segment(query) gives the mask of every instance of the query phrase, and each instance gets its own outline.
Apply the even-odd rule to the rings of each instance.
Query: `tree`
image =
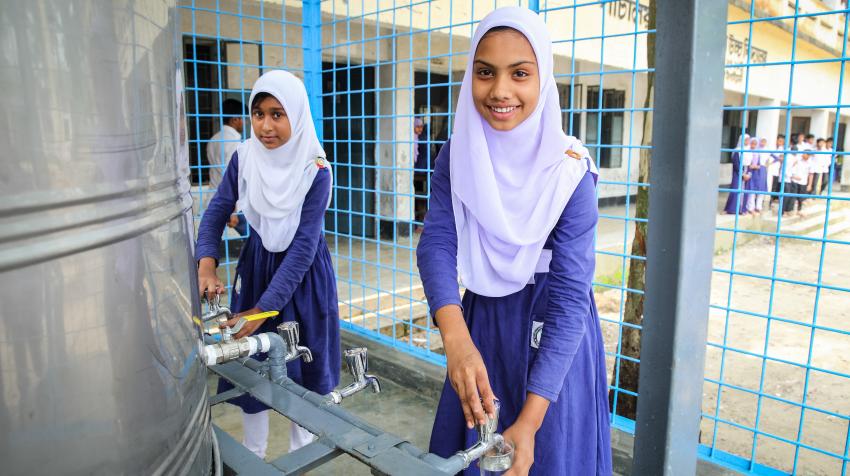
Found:
[[[617,384],[620,389],[638,393],[639,364],[631,359],[640,359],[641,334],[638,327],[642,325],[644,305],[644,293],[627,292],[620,343],[621,347],[620,352],[623,357],[618,357],[614,364],[619,364],[619,381],[612,381],[612,386]],[[647,64],[648,68],[644,109],[642,145],[649,147],[652,143],[652,131],[653,115],[651,109],[654,97],[655,33],[647,34]],[[629,265],[627,287],[633,290],[644,290],[646,260],[632,258]],[[636,257],[646,257],[647,223],[644,221],[635,221],[635,231],[630,254]],[[636,420],[637,397],[617,391],[616,411],[618,415]],[[638,186],[636,201],[636,219],[648,219],[649,191],[647,186]],[[652,148],[640,148],[638,183],[648,184]],[[649,0],[648,30],[656,30],[656,0]],[[614,410],[614,397],[615,393],[612,389],[609,394],[609,402]],[[616,380],[618,376],[616,371],[612,379]]]

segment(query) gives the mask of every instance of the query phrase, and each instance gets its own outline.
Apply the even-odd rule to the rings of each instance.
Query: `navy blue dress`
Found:
[[[485,363],[494,393],[502,402],[498,430],[503,431],[514,423],[526,399],[527,392],[532,392],[551,401],[544,420],[535,438],[535,459],[530,475],[608,475],[612,473],[607,378],[603,342],[591,285],[595,267],[594,234],[598,216],[594,176],[588,172],[575,190],[545,246],[553,254],[548,273],[536,273],[532,282],[516,293],[498,298],[482,296],[468,290],[461,301],[457,280],[457,237],[452,209],[449,170],[449,144],[445,145],[437,158],[433,177],[430,206],[417,252],[417,260],[425,291],[432,313],[448,304],[460,304],[471,336]],[[467,430],[460,401],[450,382],[446,380],[436,414],[430,445],[430,452],[446,457],[473,444],[477,437],[475,430]],[[467,476],[477,475],[479,470],[474,465],[465,471]],[[542,322],[542,332],[536,332]]]
[[[292,242],[285,251],[274,253],[266,250],[258,233],[252,228],[239,257],[231,300],[231,309],[235,314],[257,307],[264,311],[278,310],[281,314],[265,321],[255,333],[276,332],[277,325],[284,321],[299,321],[301,344],[311,349],[314,360],[308,364],[299,359],[287,364],[288,376],[306,388],[320,394],[327,394],[338,385],[341,361],[337,293],[337,287],[331,258],[323,233],[323,220],[331,183],[330,171],[322,169],[317,174],[304,202],[300,223]],[[225,224],[234,209],[238,196],[238,156],[234,153],[216,193],[204,213],[198,232],[196,259],[208,256],[219,260],[218,247]],[[247,413],[257,413],[268,408],[250,396],[245,395],[228,401],[239,406]],[[234,387],[228,382],[219,380],[218,392],[222,392]],[[265,359],[264,353],[259,359]]]
[[[739,204],[738,199],[739,191],[742,187],[742,181],[741,154],[738,152],[732,152],[731,156],[732,174],[732,178],[729,187],[732,191],[730,191],[724,208],[725,213],[730,214],[740,214],[746,212],[746,201],[742,195]],[[742,173],[748,173],[745,166]]]

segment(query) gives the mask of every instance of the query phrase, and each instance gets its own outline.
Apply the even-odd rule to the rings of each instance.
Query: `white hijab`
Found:
[[[307,194],[321,166],[330,169],[325,159],[326,155],[317,138],[309,106],[306,90],[300,79],[286,71],[276,70],[265,73],[255,82],[248,104],[252,104],[257,93],[268,93],[277,99],[283,107],[290,122],[291,138],[283,145],[274,149],[268,149],[256,138],[252,126],[251,137],[237,147],[238,159],[238,207],[244,214],[248,222],[259,234],[265,248],[272,253],[286,250],[291,243],[300,222],[301,211]],[[330,197],[326,207],[330,204]]]
[[[482,20],[472,40],[466,71],[462,82],[450,148],[450,171],[453,209],[458,239],[458,268],[463,285],[477,294],[497,297],[520,291],[531,280],[545,243],[577,186],[588,170],[597,175],[596,167],[582,143],[564,132],[553,69],[552,45],[546,25],[540,16],[525,8],[507,7],[494,10]],[[527,38],[536,54],[540,81],[539,101],[531,115],[511,131],[496,131],[477,113],[471,93],[474,55],[484,34],[498,25],[517,29]]]
[[[754,140],[758,140],[754,135],[748,139],[744,145],[743,161],[742,161],[744,166],[756,165],[760,165],[760,153],[756,151],[760,148],[752,149],[750,144]]]

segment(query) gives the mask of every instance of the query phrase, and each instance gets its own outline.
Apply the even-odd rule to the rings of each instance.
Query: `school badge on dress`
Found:
[[[536,349],[540,347],[539,346],[542,336],[543,326],[543,322],[536,321],[532,321],[531,341],[530,343],[531,347]]]
[[[317,157],[315,161],[317,168],[322,169],[328,168],[328,164],[325,158],[321,157]]]

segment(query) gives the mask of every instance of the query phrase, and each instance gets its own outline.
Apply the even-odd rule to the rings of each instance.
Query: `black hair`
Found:
[[[813,139],[815,136],[812,134],[806,134],[805,139],[807,142],[809,139]]]
[[[825,140],[828,142],[832,141],[833,142],[834,142],[834,138],[833,137],[829,137]]]
[[[258,107],[259,103],[261,102],[268,97],[274,97],[270,94],[265,92],[261,92],[256,94],[253,100],[252,99],[251,108],[252,110]]]
[[[225,117],[225,122],[229,122],[234,119],[242,119],[246,114],[247,116],[247,111],[244,106],[240,101],[233,99],[226,99],[222,104],[222,113]]]
[[[778,140],[780,138],[784,140],[786,138],[784,134],[779,134],[777,137]]]
[[[816,142],[824,142],[827,140],[823,138],[818,138]]]

